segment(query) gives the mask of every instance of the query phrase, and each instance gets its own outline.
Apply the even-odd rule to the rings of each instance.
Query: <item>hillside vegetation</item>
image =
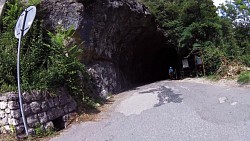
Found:
[[[80,63],[79,56],[83,51],[73,42],[72,38],[71,38],[74,32],[73,27],[67,30],[59,27],[53,33],[47,30],[44,30],[43,21],[38,16],[33,23],[32,27],[22,40],[22,44],[20,58],[21,85],[22,91],[29,91],[33,90],[48,91],[53,95],[57,89],[62,87],[66,88],[72,95],[76,97],[76,100],[83,102],[90,106],[93,105],[93,99],[89,91],[91,86],[89,79],[89,75],[87,73],[84,64]],[[15,0],[7,3],[6,9],[4,15],[1,20],[0,47],[0,92],[17,91],[16,69],[17,45],[18,40],[14,36],[14,28],[18,18],[24,8],[29,6],[39,4],[39,0],[32,0],[27,5],[21,4],[19,0]]]
[[[168,40],[168,42],[175,46],[178,52],[179,56],[184,56],[183,50],[187,50],[191,53],[196,50],[202,50],[204,54],[205,69],[208,75],[215,74],[219,76],[232,75],[241,73],[240,81],[245,82],[249,82],[249,71],[243,72],[243,66],[250,67],[250,2],[247,0],[236,0],[231,3],[227,3],[221,6],[217,9],[213,4],[212,0],[141,0],[144,4],[148,6],[151,11],[154,15],[159,26],[163,31]],[[28,34],[23,38],[21,53],[21,73],[22,87],[23,91],[34,90],[54,91],[57,87],[66,87],[72,94],[80,96],[81,100],[89,99],[87,89],[89,82],[85,67],[78,59],[82,51],[78,46],[71,42],[71,37],[74,32],[73,27],[66,31],[59,26],[57,31],[52,33],[43,29],[43,21],[40,19],[36,19]],[[14,36],[13,31],[18,17],[26,6],[30,5],[39,4],[39,0],[33,0],[27,5],[22,5],[19,0],[8,2],[4,15],[1,19],[0,48],[0,92],[12,91],[16,91],[16,66],[17,40]]]
[[[172,44],[175,45],[180,56],[184,56],[182,50],[187,50],[191,53],[196,50],[202,50],[204,54],[205,69],[208,75],[215,74],[219,76],[230,75],[236,75],[234,74],[230,74],[231,68],[228,66],[234,64],[236,71],[233,72],[237,74],[242,71],[242,66],[250,67],[250,4],[249,0],[237,0],[221,5],[217,8],[213,5],[213,0],[142,0],[142,2],[148,6],[151,11],[155,16],[160,28],[164,30],[165,35]]]

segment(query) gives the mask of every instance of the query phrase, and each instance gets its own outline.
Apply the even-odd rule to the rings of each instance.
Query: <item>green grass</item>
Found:
[[[219,80],[218,76],[214,75],[208,75],[207,78],[208,79],[212,81],[218,81]]]
[[[241,73],[238,78],[238,82],[245,84],[250,82],[250,71],[245,71]]]

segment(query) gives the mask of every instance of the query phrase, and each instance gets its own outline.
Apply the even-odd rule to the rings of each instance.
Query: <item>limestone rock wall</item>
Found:
[[[42,9],[40,13],[38,15],[40,18],[45,19],[45,23],[46,29],[55,29],[59,26],[64,26],[62,27],[68,28],[72,26],[76,29],[80,28],[82,19],[83,19],[82,15],[84,14],[84,7],[82,3],[77,2],[77,0],[42,0],[42,1],[39,7],[37,8]]]
[[[112,92],[112,90],[119,89],[123,88],[121,83],[118,83],[121,76],[122,75],[118,75],[119,70],[115,67],[113,63],[109,62],[105,61],[107,62],[99,62],[93,63],[93,64],[88,66],[88,70],[87,71],[88,73],[91,77],[91,82],[94,83],[94,88],[97,93],[103,98],[107,98],[108,94]]]
[[[44,92],[38,92],[38,91],[27,93],[23,93],[23,104],[24,112],[28,126],[28,130],[31,134],[34,133],[34,129],[38,127],[47,130],[55,128],[62,128],[60,126],[66,126],[68,121],[73,115],[77,108],[77,104],[73,98],[64,90],[62,90],[55,96],[51,97],[48,93]],[[15,131],[18,134],[24,133],[24,129],[23,122],[21,115],[19,104],[18,93],[5,93],[0,95],[0,133],[7,133]],[[58,124],[56,120],[60,121],[60,125],[55,125]]]
[[[149,48],[153,48],[150,42],[156,43],[161,41],[163,37],[157,30],[157,27],[155,22],[153,16],[146,7],[135,0],[94,0],[86,5],[85,6],[82,23],[77,30],[76,34],[79,40],[84,42],[85,52],[82,57],[86,65],[97,72],[99,74],[99,78],[103,78],[101,84],[107,82],[108,85],[104,86],[106,91],[113,92],[121,91],[128,86],[135,80],[147,72],[147,70],[142,68],[137,69],[139,73],[139,76],[134,68],[145,62],[141,61],[142,62],[136,61],[143,57],[141,54],[147,54]],[[105,75],[103,70],[112,70],[114,75]],[[116,87],[105,87],[110,85],[114,86]],[[156,49],[155,46],[152,50]],[[107,64],[113,64],[111,65],[105,65]],[[147,73],[151,75],[153,73]]]
[[[158,27],[154,17],[146,6],[138,2],[138,0],[42,0],[39,11],[46,12],[41,16],[45,23],[46,29],[61,26],[67,28],[74,24],[76,31],[74,35],[75,41],[82,45],[84,52],[81,57],[82,61],[90,71],[90,75],[95,81],[98,88],[98,93],[108,92],[115,93],[120,91],[134,84],[153,82],[167,77],[168,67],[174,65],[173,61],[176,60],[176,52],[170,44],[167,44],[167,40],[162,32]]]

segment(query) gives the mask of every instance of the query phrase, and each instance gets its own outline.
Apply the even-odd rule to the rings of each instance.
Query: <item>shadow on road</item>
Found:
[[[159,102],[153,106],[158,107],[166,103],[163,103],[166,101],[168,103],[172,102],[173,103],[181,103],[183,99],[184,98],[179,97],[183,94],[176,94],[169,88],[167,88],[163,86],[162,86],[159,88],[150,90],[141,92],[139,92],[140,94],[151,93],[156,93],[158,94]]]

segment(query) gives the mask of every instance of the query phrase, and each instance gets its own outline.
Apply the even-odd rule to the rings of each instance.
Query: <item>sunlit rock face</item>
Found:
[[[172,46],[168,44],[162,32],[158,29],[153,16],[145,6],[133,0],[80,0],[76,1],[72,0],[43,0],[41,7],[47,14],[44,15],[45,23],[49,27],[55,28],[60,25],[68,29],[72,24],[76,30],[74,37],[78,43],[83,43],[84,53],[82,56],[82,60],[89,69],[90,74],[95,78],[93,80],[97,81],[97,85],[100,92],[117,92],[133,84],[146,83],[168,78],[168,67],[177,64],[177,55],[175,50]]]
[[[72,0],[42,0],[41,4],[39,6],[40,8],[38,12],[42,13],[42,16],[40,13],[41,18],[45,20],[45,28],[48,29],[55,29],[59,26],[62,26],[66,28],[73,26],[75,27],[75,29],[79,28],[83,19],[82,13],[83,15],[84,11],[84,7],[83,4],[76,2],[78,1]]]

